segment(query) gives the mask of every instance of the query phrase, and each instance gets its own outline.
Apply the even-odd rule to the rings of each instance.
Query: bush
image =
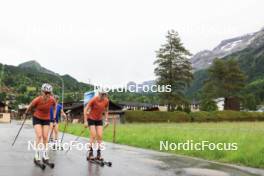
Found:
[[[167,122],[190,122],[191,119],[190,118],[188,114],[184,112],[168,112],[152,111],[154,112],[146,111],[126,111],[125,114],[125,120],[128,122]]]
[[[203,99],[205,100],[202,100],[200,109],[203,111],[216,111],[218,108],[215,101],[213,100],[207,99]]]
[[[183,111],[183,110],[182,106],[178,105],[180,106],[177,106],[176,111]]]
[[[191,119],[192,121],[197,122],[201,122],[216,121],[214,122],[221,121],[255,121],[259,120],[260,121],[264,121],[264,113],[256,112],[247,112],[233,111],[227,110],[229,111],[217,111],[207,112],[203,111],[195,112],[190,113]]]
[[[192,112],[190,113],[190,117],[192,122],[201,122],[214,121],[213,117],[212,117],[210,112],[203,111],[199,111],[197,112]]]
[[[185,112],[168,112],[152,111],[154,112],[146,111],[126,111],[124,116],[125,116],[126,123],[127,122],[138,122],[142,123],[155,122],[211,122],[232,121],[264,121],[264,113],[258,112],[251,112],[229,111],[216,111],[208,112],[204,111],[192,112],[188,114]]]
[[[189,113],[191,112],[191,110],[189,106],[185,106],[183,110],[184,112]]]

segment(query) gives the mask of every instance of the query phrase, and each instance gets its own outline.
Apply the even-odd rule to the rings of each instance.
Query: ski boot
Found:
[[[47,150],[44,150],[43,153],[43,158],[42,156],[43,160],[49,160],[49,158]]]
[[[49,159],[46,149],[44,152],[43,150],[43,155],[42,159],[43,163],[53,169],[55,166],[55,164],[50,162]]]
[[[39,167],[43,170],[44,170],[46,166],[42,163],[41,162],[39,151],[36,151],[34,158],[34,161],[35,165]]]
[[[101,150],[99,149],[98,148],[97,153],[96,160],[103,161],[104,161],[104,160],[101,155]]]
[[[93,155],[93,150],[94,149],[90,148],[89,153],[87,159],[88,160],[94,160],[95,159]]]

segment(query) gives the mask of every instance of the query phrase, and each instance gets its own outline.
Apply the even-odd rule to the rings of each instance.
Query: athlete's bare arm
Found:
[[[27,113],[32,110],[33,106],[33,102],[31,102],[25,112],[25,114],[29,114]]]
[[[109,118],[109,106],[107,106],[104,113],[105,115],[105,122],[108,123],[109,121],[108,122]]]
[[[87,117],[91,110],[91,106],[90,108],[89,104],[87,104],[84,110],[84,124],[87,125]]]

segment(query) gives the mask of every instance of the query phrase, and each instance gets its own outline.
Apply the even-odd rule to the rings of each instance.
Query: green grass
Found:
[[[200,142],[205,140],[214,143],[222,142],[223,143],[238,143],[238,151],[225,151],[213,150],[215,151],[206,150],[202,151],[192,150],[187,151],[181,150],[168,151],[167,152],[203,158],[205,159],[250,166],[264,168],[264,122],[223,122],[219,123],[161,123],[139,124],[118,124],[116,132],[116,143],[154,150],[160,150],[160,141],[166,141],[178,143],[181,142],[185,142],[188,140],[192,140],[195,142]],[[83,125],[79,124],[70,124],[67,128],[67,132],[75,135],[79,135],[83,128]],[[113,129],[111,125],[104,131],[104,140],[111,142],[113,138]],[[88,137],[88,131],[82,136]],[[63,125],[60,125],[60,130],[63,130]]]

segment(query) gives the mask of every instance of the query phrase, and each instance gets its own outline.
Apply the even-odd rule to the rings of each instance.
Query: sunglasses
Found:
[[[48,92],[44,92],[45,95],[50,95],[52,93]]]

